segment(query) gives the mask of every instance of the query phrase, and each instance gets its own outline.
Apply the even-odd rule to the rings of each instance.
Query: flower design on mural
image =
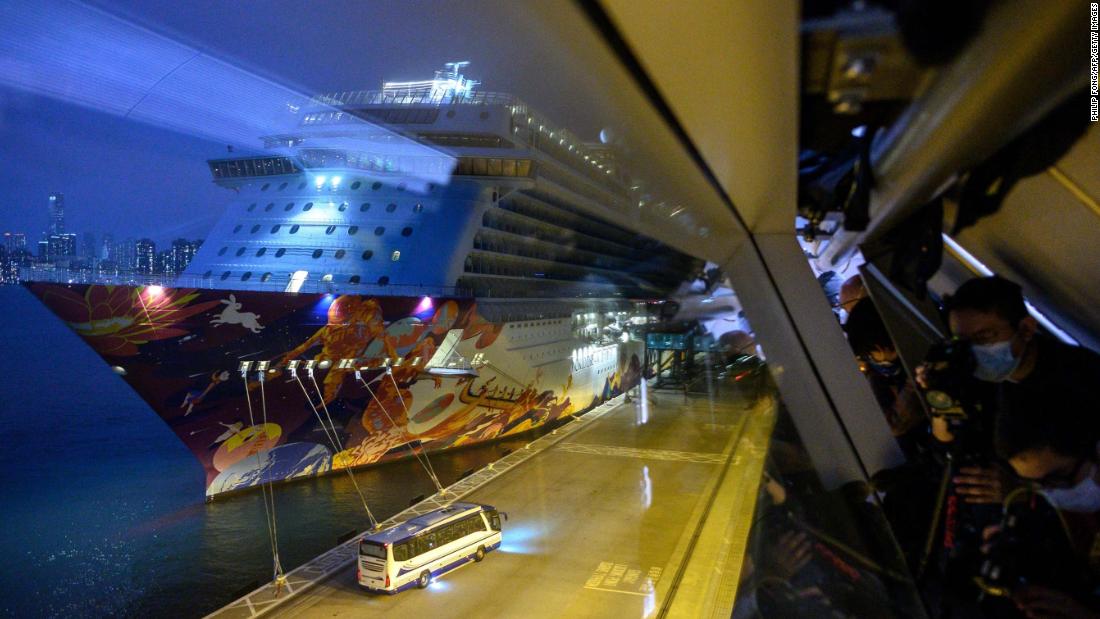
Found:
[[[138,346],[152,341],[184,336],[190,332],[178,326],[181,321],[217,306],[217,301],[187,305],[200,294],[192,290],[162,288],[158,286],[134,287],[110,286],[89,286],[82,294],[67,288],[51,286],[36,291],[44,303],[60,317],[94,349],[103,355],[116,356],[132,356],[138,354]]]

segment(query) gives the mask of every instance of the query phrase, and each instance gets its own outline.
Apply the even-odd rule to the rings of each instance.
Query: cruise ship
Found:
[[[166,422],[205,467],[207,498],[273,481],[312,476],[497,439],[565,420],[636,384],[643,371],[643,345],[634,334],[649,309],[702,267],[697,260],[616,225],[615,216],[628,217],[638,189],[617,166],[611,145],[586,143],[510,95],[482,92],[462,72],[466,63],[451,63],[427,81],[383,83],[382,89],[315,96],[307,105],[287,105],[288,130],[263,137],[260,154],[209,160],[213,181],[232,195],[226,210],[185,273],[170,285],[132,285],[29,283],[28,288],[90,345]]]

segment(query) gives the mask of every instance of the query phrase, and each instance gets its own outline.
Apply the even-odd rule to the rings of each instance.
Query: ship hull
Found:
[[[636,384],[640,375],[641,344],[630,342],[594,347],[575,337],[570,317],[495,323],[483,318],[474,299],[278,293],[228,290],[31,283],[27,287],[107,362],[175,432],[206,470],[206,496],[247,489],[265,483],[305,477],[407,457],[413,450],[438,451],[516,435],[576,415]],[[450,358],[468,362],[457,366],[440,361],[444,350]]]

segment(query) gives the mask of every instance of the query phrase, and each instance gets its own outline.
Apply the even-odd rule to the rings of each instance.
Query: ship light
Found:
[[[420,314],[426,312],[432,309],[434,305],[432,299],[428,296],[424,296],[416,307],[414,314]]]
[[[148,297],[155,298],[159,298],[164,292],[164,288],[159,285],[153,285],[145,287],[145,292]]]
[[[342,180],[342,177],[338,176],[333,176],[330,182],[333,189],[337,189],[340,184]]]
[[[319,175],[314,178],[315,186],[319,189],[326,183],[327,177],[323,175]]]

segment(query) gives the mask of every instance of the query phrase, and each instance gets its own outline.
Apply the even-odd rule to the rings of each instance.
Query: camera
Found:
[[[1084,592],[1088,590],[1088,567],[1075,555],[1067,532],[1062,525],[1054,508],[1034,492],[1034,500],[1017,502],[1005,510],[1000,526],[1000,531],[991,538],[985,558],[974,581],[985,595],[1008,597],[1019,587],[1030,584],[1046,586],[1068,592]]]
[[[924,363],[926,388],[924,394],[925,400],[929,406],[931,414],[951,418],[965,419],[974,415],[977,402],[973,396],[975,359],[969,343],[963,340],[952,338],[935,343],[928,351]]]

